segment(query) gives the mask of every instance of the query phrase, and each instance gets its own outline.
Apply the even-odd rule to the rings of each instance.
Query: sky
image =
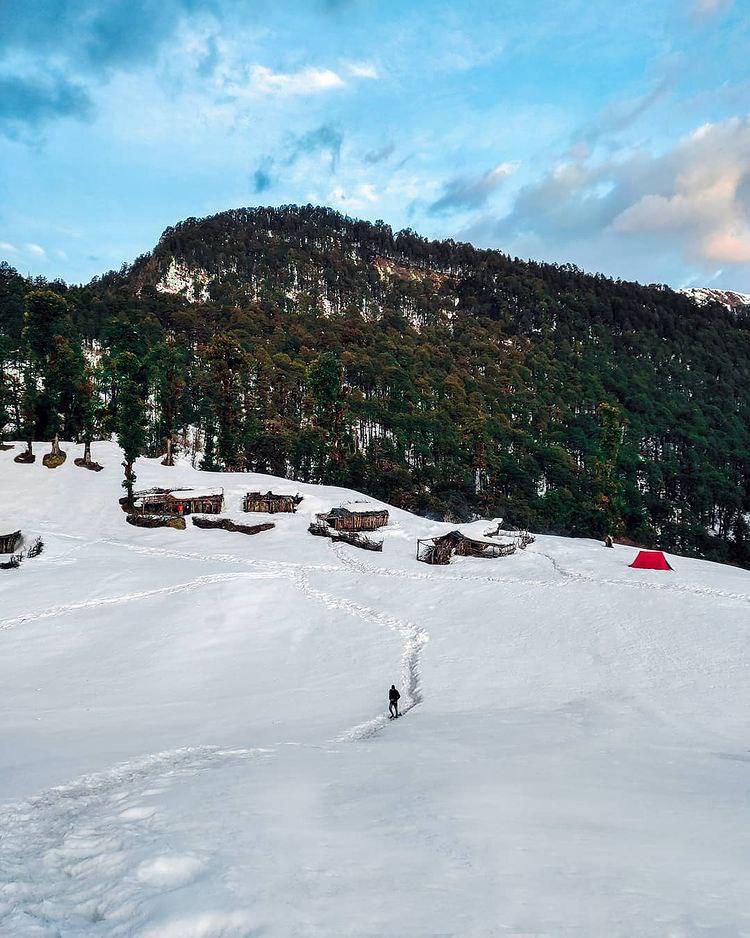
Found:
[[[572,264],[616,277],[683,286],[711,286],[750,291],[750,0],[588,0],[453,0],[23,0],[0,0],[0,256],[22,272],[82,282],[150,251],[167,225],[241,206],[315,203],[432,237],[466,240],[516,256]]]

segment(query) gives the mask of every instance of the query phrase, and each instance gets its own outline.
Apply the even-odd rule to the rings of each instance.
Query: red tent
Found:
[[[641,550],[635,559],[630,565],[630,567],[640,569],[669,570],[673,570],[662,551],[657,551]]]

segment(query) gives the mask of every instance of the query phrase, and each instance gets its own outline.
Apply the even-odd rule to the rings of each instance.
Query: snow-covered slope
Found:
[[[731,310],[743,306],[750,305],[750,294],[712,288],[685,288],[678,291],[692,298],[697,303],[702,306],[715,302],[720,304]]]
[[[47,550],[15,571],[0,571],[0,831],[0,935],[22,936],[373,936],[737,936],[750,934],[748,793],[750,574],[736,569],[674,557],[672,574],[628,569],[633,550],[547,536],[505,560],[460,559],[436,569],[415,562],[415,538],[446,528],[394,509],[382,554],[367,553],[307,535],[310,515],[354,496],[346,491],[299,485],[304,500],[296,516],[274,516],[275,530],[252,537],[222,531],[131,528],[119,508],[120,453],[112,444],[95,444],[93,456],[106,467],[96,475],[67,462],[58,470],[13,464],[14,451],[0,453],[0,532],[20,524],[28,538],[41,533]],[[230,516],[245,521],[238,504],[245,490],[278,484],[264,476],[209,474],[138,460],[139,485],[224,485]],[[395,723],[383,716],[390,682],[400,685],[407,715]]]

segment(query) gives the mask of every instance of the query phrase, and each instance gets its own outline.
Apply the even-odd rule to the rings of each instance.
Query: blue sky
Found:
[[[614,276],[677,285],[712,285],[750,291],[750,3],[746,0],[681,0],[677,2],[502,0],[463,3],[373,0],[68,0],[0,0],[0,256],[23,271],[81,282],[150,250],[165,227],[179,220],[241,206],[313,202],[434,237],[464,239],[518,256],[573,263]]]

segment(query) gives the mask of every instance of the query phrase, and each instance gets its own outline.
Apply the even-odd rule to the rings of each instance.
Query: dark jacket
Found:
[[[400,693],[393,686],[389,691],[389,701],[396,701],[400,699]]]

